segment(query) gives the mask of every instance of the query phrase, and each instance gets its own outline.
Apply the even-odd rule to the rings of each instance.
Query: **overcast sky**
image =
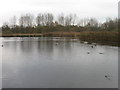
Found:
[[[14,16],[20,17],[20,15],[27,13],[31,13],[35,15],[37,15],[39,13],[43,13],[48,12],[53,13],[56,17],[59,14],[64,13],[66,15],[72,13],[76,13],[79,18],[94,17],[102,21],[106,19],[105,18],[109,17],[113,18],[118,17],[118,1],[120,0],[0,0],[0,26],[1,26],[3,22],[9,21],[10,17]]]

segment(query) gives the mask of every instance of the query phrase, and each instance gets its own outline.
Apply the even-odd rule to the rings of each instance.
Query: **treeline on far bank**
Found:
[[[118,32],[119,28],[118,30],[118,27],[114,27],[111,29],[107,28],[103,29],[102,27],[92,27],[84,26],[86,27],[78,26],[64,26],[58,25],[56,26],[42,26],[28,27],[24,27],[16,26],[13,28],[7,27],[9,26],[2,27],[2,34],[19,34],[17,33],[24,34],[34,34],[37,33],[35,34],[40,33],[44,34],[42,33],[55,32],[79,32],[94,31],[99,31],[97,32],[101,31],[116,32]]]
[[[91,31],[118,31],[117,27],[119,26],[118,23],[120,20],[119,21],[116,17],[115,19],[107,18],[106,21],[101,23],[100,21],[95,18],[89,18],[79,19],[76,14],[70,14],[65,16],[64,14],[59,14],[59,15],[55,17],[52,13],[39,13],[35,18],[33,14],[26,14],[22,15],[18,18],[15,16],[14,16],[9,20],[11,21],[4,22],[1,28],[2,28],[2,33],[5,34],[11,34],[20,33],[27,34],[38,33],[55,32],[74,32]]]

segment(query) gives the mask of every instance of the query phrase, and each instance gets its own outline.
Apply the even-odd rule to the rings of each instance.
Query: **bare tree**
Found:
[[[78,26],[83,26],[83,20],[78,20],[77,25]]]
[[[97,19],[93,18],[92,17],[89,21],[90,27],[98,27],[98,23]]]
[[[71,14],[72,20],[72,25],[75,25],[77,17],[77,15],[75,14]]]
[[[65,24],[65,19],[64,14],[60,14],[62,15],[59,15],[57,19],[58,19],[58,22],[59,24],[64,26]]]
[[[31,27],[32,27],[33,23],[33,15],[31,14],[26,14],[25,19],[26,26]]]
[[[22,26],[27,27],[32,27],[33,25],[33,18],[34,18],[32,14],[27,14],[22,16],[21,16],[19,20],[19,24]]]
[[[13,24],[15,28],[17,20],[16,16],[15,15],[13,18]]]
[[[78,23],[79,26],[83,26],[83,27],[88,25],[89,21],[89,19],[87,18],[83,18],[85,19],[81,19]]]
[[[44,14],[45,25],[49,25],[48,26],[52,25],[54,18],[53,14],[49,13],[45,13],[47,14]]]
[[[23,27],[24,25],[24,16],[21,16],[19,20],[19,25]]]
[[[36,18],[36,22],[38,26],[43,25],[44,25],[44,18],[43,14],[39,13],[37,17]]]
[[[16,16],[13,16],[10,20],[10,26],[13,28],[17,27],[16,26],[16,20],[17,22]]]
[[[69,14],[69,15],[65,17],[65,24],[66,26],[70,26],[72,24],[72,20],[73,18],[71,14]]]

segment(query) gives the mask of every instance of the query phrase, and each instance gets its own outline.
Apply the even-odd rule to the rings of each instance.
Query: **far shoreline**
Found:
[[[17,34],[4,34],[0,35],[0,37],[49,37],[47,38],[52,37],[61,37],[73,39],[80,39],[80,41],[86,41],[90,43],[96,43],[104,45],[116,46],[120,47],[120,40],[118,39],[119,35],[119,32],[107,32],[103,31],[97,32],[99,31],[95,32],[96,31],[92,32],[55,32],[41,33],[27,34],[28,33],[24,34],[19,34],[21,33]]]

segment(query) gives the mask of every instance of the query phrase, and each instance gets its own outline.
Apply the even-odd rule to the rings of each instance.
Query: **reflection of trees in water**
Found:
[[[53,60],[53,51],[54,53],[53,49],[54,51],[53,41],[50,41],[44,40],[42,41],[38,41],[37,43],[38,47],[37,45],[37,51],[40,59],[41,58],[44,60]]]
[[[40,38],[32,37],[25,37],[21,38],[16,38],[16,39],[12,45],[15,51],[16,48],[16,52],[21,52],[27,55],[29,55],[30,52],[32,55],[36,55],[35,54],[39,56],[41,56],[41,55],[45,57],[51,57],[51,58],[55,56],[53,55],[56,55],[60,57],[61,55],[61,57],[67,54],[67,52],[69,56],[70,55],[72,54],[72,49],[73,51],[75,44],[74,46],[74,42],[76,44],[75,42],[70,39],[63,39],[59,38],[61,39],[49,38],[44,38],[38,37]]]
[[[46,40],[42,41],[38,41],[37,44],[38,42],[38,46],[37,50],[40,52],[47,52],[45,53],[50,52],[54,51],[53,50],[53,41],[49,41]]]
[[[27,52],[28,53],[33,51],[34,45],[33,47],[33,42],[31,41],[21,41],[20,46],[21,51],[23,52]]]
[[[45,55],[44,56],[52,58],[57,56],[61,56],[62,57],[65,53],[70,52],[71,52],[71,42],[68,42],[62,41],[58,39],[59,40],[53,39],[48,39],[50,40],[46,39],[44,40],[42,40],[37,42],[38,44],[38,48],[37,49],[38,53],[41,53],[41,55]]]
[[[31,39],[27,40],[21,40],[20,44],[20,48],[23,52],[27,52],[27,53],[35,51],[42,52],[47,52],[45,53],[50,52],[52,52],[53,48],[53,41],[42,40],[38,38],[38,40],[29,40]]]

